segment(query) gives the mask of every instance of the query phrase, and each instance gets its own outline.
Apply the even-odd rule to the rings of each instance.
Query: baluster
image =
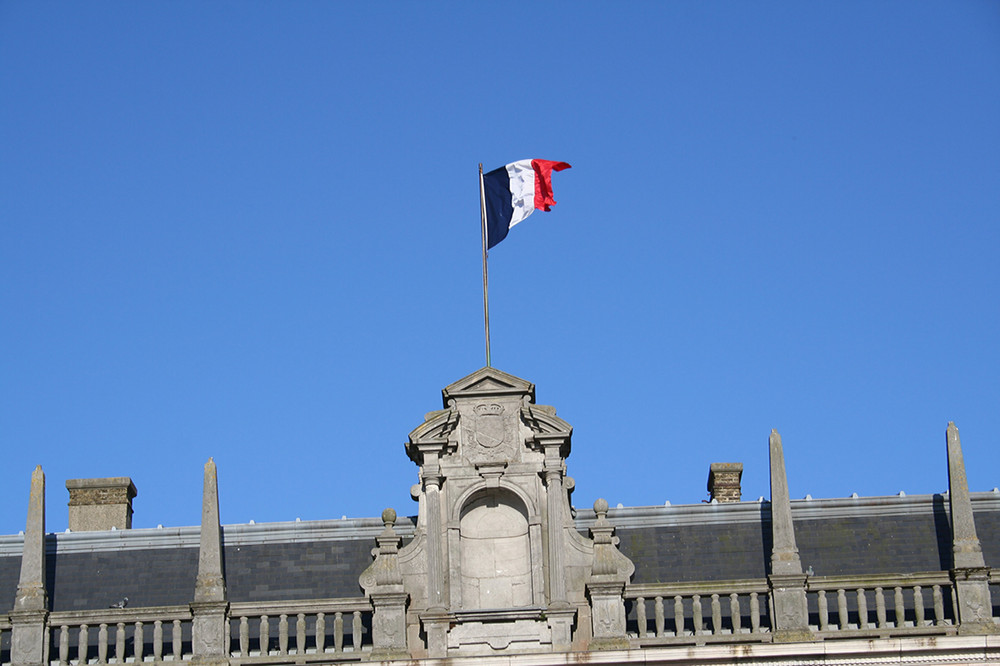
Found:
[[[306,653],[306,617],[304,613],[298,613],[296,620],[296,654],[303,655]]]
[[[321,654],[325,652],[325,641],[326,635],[325,614],[321,612],[317,614],[315,626],[315,635],[316,653]]]
[[[955,586],[949,585],[948,589],[950,593],[951,608],[953,609],[954,617],[952,624],[957,624],[960,620],[957,615],[959,606],[957,595],[957,590]],[[942,622],[946,624],[948,623],[947,619],[943,617]]]
[[[180,661],[182,657],[183,640],[182,625],[181,620],[174,620],[172,623],[171,636],[173,657],[175,661]]]
[[[636,597],[637,626],[638,630],[638,636],[641,638],[646,638],[647,634],[647,621],[645,603],[644,597]]]
[[[703,619],[703,613],[700,599],[700,595],[693,595],[692,609],[694,633],[695,636],[699,635],[702,631]]]
[[[875,587],[876,613],[878,628],[883,629],[886,627],[886,610],[883,592],[883,587]]]
[[[903,593],[901,585],[894,588],[895,626],[898,627],[905,627],[905,610]]]
[[[858,629],[866,629],[868,626],[868,619],[867,600],[865,594],[865,590],[862,588],[857,588],[856,590],[858,609]]]
[[[162,621],[156,620],[154,621],[153,640],[153,653],[155,661],[162,661],[163,636]]]
[[[674,598],[674,610],[675,636],[681,637],[684,633],[684,616],[683,601],[681,596],[677,595]]]
[[[270,654],[269,643],[269,619],[267,615],[262,615],[260,621],[260,626],[259,630],[260,638],[260,650],[259,652],[261,656],[267,656]]]
[[[847,630],[849,627],[849,617],[845,589],[837,589],[838,599],[838,622],[840,630]]]
[[[60,666],[67,666],[68,662],[69,648],[69,627],[66,625],[61,625],[59,639],[59,647],[58,649]]]
[[[340,654],[343,650],[343,640],[344,636],[343,625],[343,616],[342,612],[335,612],[334,631],[335,652]]]
[[[934,585],[932,589],[933,591],[934,611],[935,619],[934,624],[938,626],[945,624],[942,590],[940,585]]]
[[[244,658],[249,656],[249,624],[247,616],[240,616],[239,633],[239,655]]]
[[[755,634],[760,632],[760,607],[758,593],[753,591],[750,598],[750,610],[751,632]]]
[[[133,647],[134,663],[141,663],[143,660],[143,648],[144,641],[143,626],[143,622],[135,622],[134,627]]]
[[[654,602],[655,629],[657,637],[662,637],[664,632],[665,619],[664,615],[663,600],[662,596],[656,596]]]
[[[125,624],[122,622],[118,622],[116,626],[115,658],[118,664],[123,664],[125,661]]]
[[[98,643],[98,663],[103,664],[107,664],[108,639],[107,628],[107,624],[102,622],[99,626]]]
[[[821,631],[825,631],[829,630],[829,625],[828,602],[825,590],[818,590],[818,597],[819,627]]]
[[[288,627],[287,614],[280,614],[279,619],[279,655],[287,655],[288,651]]]
[[[741,633],[741,612],[738,594],[734,593],[730,593],[730,611],[732,628],[733,634]]]
[[[362,617],[360,611],[353,611],[352,632],[352,641],[354,652],[360,652],[362,647]]]
[[[88,652],[89,642],[89,628],[87,624],[82,624],[79,629],[78,636],[78,665],[81,666],[88,664],[89,658]]]
[[[914,601],[915,621],[914,626],[919,627],[924,626],[925,620],[925,615],[924,600],[922,592],[922,587],[919,585],[915,585],[913,589]]]
[[[721,633],[721,611],[719,599],[719,595],[716,593],[711,595],[711,606],[712,628],[712,634],[717,635]]]

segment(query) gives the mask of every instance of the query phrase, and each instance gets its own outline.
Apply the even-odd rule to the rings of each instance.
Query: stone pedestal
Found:
[[[45,610],[16,610],[10,612],[11,630],[11,660],[12,666],[43,666],[48,664],[48,642],[46,634],[46,620],[49,612]]]
[[[397,592],[372,592],[370,596],[374,609],[372,621],[372,632],[373,648],[370,658],[374,661],[389,661],[397,659],[409,659],[406,642],[406,604],[408,597],[407,593],[403,591]]]
[[[226,625],[227,613],[229,606],[228,602],[192,602],[190,605],[193,617],[192,624],[192,649],[193,653],[192,664],[206,666],[228,664],[228,656],[229,638],[226,631]]]
[[[626,634],[626,619],[623,594],[624,590],[624,582],[615,581],[599,582],[592,581],[587,587],[590,598],[591,606],[593,638],[590,644],[591,650],[609,650],[628,649],[629,643]]]
[[[772,574],[768,579],[773,609],[773,642],[796,642],[813,640],[812,633],[808,625],[808,611],[805,584],[806,576],[802,574]]]
[[[994,621],[992,615],[992,604],[989,586],[989,577],[990,569],[985,567],[955,569],[951,572],[959,602],[958,615],[960,635],[984,635],[1000,633],[1000,629]]]

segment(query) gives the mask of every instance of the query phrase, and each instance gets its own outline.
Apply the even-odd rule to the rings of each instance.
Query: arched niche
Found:
[[[462,607],[466,609],[492,609],[525,607],[533,604],[531,549],[528,514],[525,505],[517,495],[503,488],[480,489],[469,497],[460,512],[459,533]]]

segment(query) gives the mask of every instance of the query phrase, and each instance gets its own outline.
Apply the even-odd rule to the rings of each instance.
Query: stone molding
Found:
[[[137,495],[137,491],[130,477],[111,477],[109,478],[85,479],[74,479],[66,481],[66,487],[70,495],[69,506],[119,504],[127,504]]]

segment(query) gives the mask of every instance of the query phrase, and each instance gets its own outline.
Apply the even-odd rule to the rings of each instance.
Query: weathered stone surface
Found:
[[[771,572],[769,578],[774,614],[774,641],[805,641],[809,634],[807,601],[805,587],[805,579],[796,545],[781,437],[776,430],[772,430],[769,441],[772,537]]]
[[[196,580],[194,597],[196,602],[218,602],[226,600],[226,586],[223,572],[221,527],[219,516],[219,508],[217,470],[214,460],[210,458],[204,468],[204,477],[201,534],[199,556],[198,576]]]
[[[575,484],[566,474],[565,459],[570,454],[572,427],[557,416],[554,408],[534,404],[534,385],[492,368],[484,368],[443,389],[444,409],[427,415],[424,423],[412,432],[405,450],[420,469],[421,484],[413,490],[419,506],[415,539],[398,553],[399,568],[410,602],[408,636],[421,635],[413,620],[418,617],[427,640],[426,655],[434,658],[480,650],[490,653],[527,649],[551,651],[554,645],[585,647],[591,635],[589,623],[584,628],[574,619],[590,615],[589,584],[597,562],[611,561],[614,591],[599,590],[600,604],[608,603],[618,621],[614,630],[624,637],[623,587],[633,569],[609,538],[604,547],[616,555],[605,554],[574,528],[568,496]]]
[[[40,666],[48,663],[48,642],[46,638],[46,620],[48,613],[48,600],[46,588],[45,533],[45,477],[40,465],[32,472],[26,528],[24,537],[19,581],[13,609],[10,614],[11,628],[11,661],[14,666]]]
[[[400,541],[393,528],[397,515],[393,509],[387,507],[382,514],[384,529],[381,535],[377,537],[378,549],[375,560],[360,577],[360,583],[373,604],[372,632],[373,646],[372,659],[382,661],[409,657],[407,650],[406,607],[409,596],[404,588],[398,561],[398,548]]]
[[[721,503],[739,502],[741,498],[741,480],[743,468],[742,463],[711,463],[707,486],[711,499]]]
[[[625,585],[634,573],[634,564],[616,548],[613,536],[613,526],[607,521],[608,503],[603,499],[598,499],[593,506],[598,519],[591,529],[594,557],[591,577],[587,585],[587,592],[590,598],[593,639],[590,644],[591,649],[620,649],[627,645],[626,628],[626,619],[623,594]]]
[[[137,494],[136,488],[129,477],[112,477],[106,478],[66,480],[66,487],[69,492],[69,529],[74,532],[131,528],[133,511],[132,500]]]
[[[229,605],[227,599],[222,557],[222,541],[219,510],[217,471],[214,461],[211,457],[204,467],[203,501],[198,573],[195,584],[194,601],[190,604],[193,617],[192,634],[193,663],[203,666],[228,663],[228,637],[226,629],[226,615]]]
[[[986,567],[980,542],[976,529],[958,429],[951,421],[946,430],[946,440],[949,476],[949,498],[953,537],[954,569],[952,573],[959,605],[960,634],[1000,634],[1000,628],[992,618],[992,604],[989,582],[990,570]]]

